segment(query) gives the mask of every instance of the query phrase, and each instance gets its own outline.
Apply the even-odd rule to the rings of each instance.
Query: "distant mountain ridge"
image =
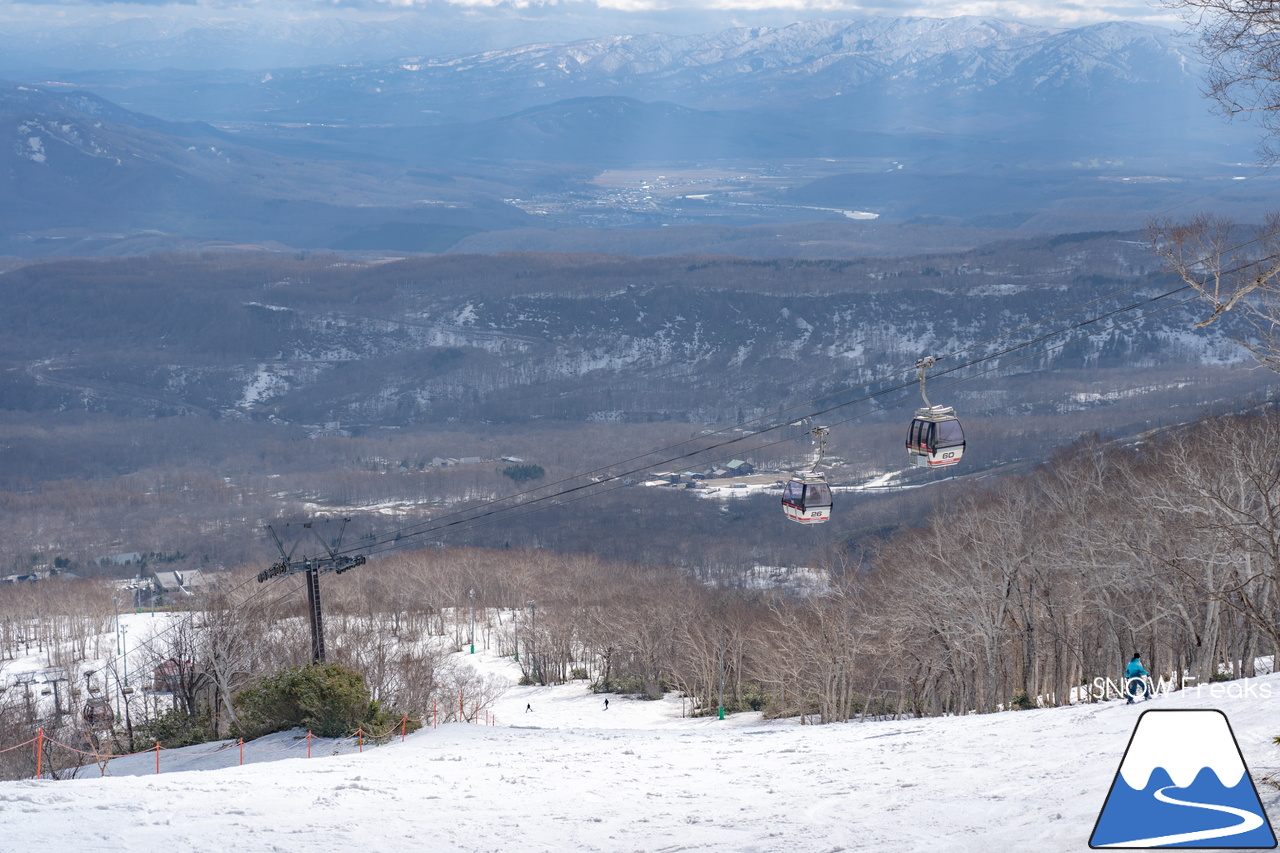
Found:
[[[9,163],[10,207],[0,215],[0,238],[18,239],[0,254],[32,254],[43,231],[71,228],[103,233],[157,231],[184,245],[209,241],[377,251],[440,252],[477,234],[531,227],[517,241],[524,248],[564,247],[559,235],[529,243],[537,230],[733,226],[871,216],[965,227],[1069,231],[1139,227],[1149,214],[1211,195],[1224,212],[1254,221],[1278,195],[1261,181],[1227,192],[1255,144],[1249,127],[1224,124],[1208,113],[1199,92],[1200,63],[1185,39],[1159,27],[1114,22],[1064,30],[976,17],[808,21],[781,27],[734,28],[695,36],[625,35],[452,55],[253,71],[86,71],[0,90],[0,108],[14,134],[0,153]],[[599,181],[605,170],[644,170],[652,176]],[[72,133],[99,146],[71,159]],[[642,253],[671,253],[674,242],[657,238]],[[649,183],[674,172],[681,177],[654,191]],[[511,247],[512,239],[483,239],[476,246]],[[807,252],[804,238],[786,252]]]
[[[405,210],[406,190],[377,191],[380,174],[352,176],[344,166],[276,154],[245,143],[203,122],[170,122],[129,110],[84,91],[51,91],[23,85],[0,83],[0,212],[0,254],[42,254],[75,244],[83,254],[123,238],[133,238],[131,252],[182,249],[186,240],[295,245],[336,245],[392,221],[417,229],[418,244],[424,250],[439,249],[480,228],[524,223],[522,214],[495,201],[476,200],[463,209],[421,205]],[[441,246],[431,233],[437,226],[451,237]]]
[[[843,97],[867,102],[940,92],[983,99],[982,107],[1017,108],[1010,100],[1097,96],[1119,85],[1183,91],[1197,103],[1200,62],[1187,40],[1163,28],[1131,23],[1104,23],[1064,31],[977,17],[952,18],[872,18],[856,21],[806,21],[779,28],[740,28],[694,36],[626,35],[455,55],[410,54],[383,61],[301,67],[268,67],[256,72],[178,73],[155,79],[122,72],[75,76],[84,85],[130,83],[132,94],[148,98],[138,108],[165,115],[206,110],[200,118],[224,120],[311,120],[405,124],[493,117],[568,98],[587,96],[626,96],[648,101],[663,100],[698,109],[789,107]],[[207,78],[218,83],[220,98],[183,100],[164,94],[172,87]],[[879,130],[894,126],[870,115]],[[226,86],[238,94],[226,99]]]
[[[607,10],[597,10],[594,24],[562,14],[541,18],[534,9],[492,8],[462,13],[446,7],[428,15],[407,14],[384,20],[237,15],[234,19],[164,15],[63,24],[51,20],[23,23],[0,21],[0,68],[8,72],[20,66],[70,71],[95,69],[178,70],[261,69],[384,61],[403,56],[455,56],[505,51],[519,46],[608,41],[615,36],[667,33],[678,39],[692,33],[716,33],[740,28],[737,15],[710,15],[668,22],[631,13],[608,19]],[[780,14],[761,10],[752,15],[756,31],[785,29],[792,21]],[[998,21],[998,26],[1026,28],[1030,25]]]

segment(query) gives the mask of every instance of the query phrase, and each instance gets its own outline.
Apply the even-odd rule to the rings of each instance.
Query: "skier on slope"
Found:
[[[1127,698],[1127,704],[1134,704],[1136,696],[1141,692],[1145,701],[1150,698],[1146,682],[1148,674],[1141,662],[1139,652],[1135,652],[1125,669],[1124,676]]]

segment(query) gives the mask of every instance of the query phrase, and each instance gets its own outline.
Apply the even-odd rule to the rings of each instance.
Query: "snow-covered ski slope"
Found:
[[[224,769],[153,774],[154,760],[146,755],[113,766],[114,777],[0,783],[0,851],[233,851],[237,853],[452,851],[787,851],[1076,851],[1084,851],[1139,714],[1147,708],[1218,708],[1226,713],[1255,780],[1280,770],[1280,675],[1216,685],[1222,696],[1185,691],[1128,707],[1121,702],[963,717],[803,726],[795,720],[764,721],[756,714],[733,715],[727,720],[681,718],[678,698],[652,702],[610,695],[610,707],[580,684],[549,688],[514,687],[497,702],[497,726],[450,724],[356,754],[292,758],[235,766],[235,748],[204,762]],[[1260,782],[1258,792],[1273,820],[1280,817],[1280,790]],[[503,669],[503,663],[475,655],[485,669]]]

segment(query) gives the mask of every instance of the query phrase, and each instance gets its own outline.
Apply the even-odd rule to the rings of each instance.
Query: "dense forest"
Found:
[[[1195,309],[1158,299],[1171,287],[1136,234],[1105,233],[1009,242],[955,254],[841,261],[761,260],[700,256],[664,258],[516,253],[487,256],[450,255],[360,264],[338,257],[248,255],[162,256],[110,261],[62,261],[25,266],[0,275],[7,310],[0,319],[0,410],[46,414],[73,411],[104,412],[132,418],[185,417],[270,420],[291,424],[347,423],[348,429],[477,423],[526,424],[533,420],[738,421],[889,375],[923,355],[960,351],[1003,360],[1004,372],[983,382],[987,409],[1057,411],[1083,383],[1104,394],[1138,386],[1134,370],[1239,362],[1236,325],[1188,332]],[[1030,400],[1019,384],[1030,373],[1045,387]],[[1047,345],[1002,356],[1003,349],[1047,336]],[[1017,391],[1019,400],[1000,403],[998,396]],[[1114,322],[1082,327],[1100,316]]]
[[[960,353],[974,365],[932,383],[936,398],[959,408],[972,439],[961,477],[1041,462],[1053,447],[1088,432],[1123,437],[1239,407],[1270,392],[1271,375],[1246,368],[1230,317],[1206,331],[1189,330],[1196,308],[1167,301],[1155,260],[1135,234],[1089,233],[1004,242],[950,254],[820,261],[692,256],[657,258],[519,253],[481,256],[447,255],[377,263],[332,256],[226,253],[35,263],[0,273],[0,500],[10,524],[0,544],[0,576],[59,568],[83,576],[103,571],[102,558],[124,553],[181,555],[179,567],[225,570],[270,555],[262,524],[323,514],[352,517],[352,538],[373,537],[523,491],[501,472],[509,456],[543,468],[546,485],[584,474],[641,479],[664,468],[664,448],[685,442],[672,464],[701,470],[740,457],[761,469],[783,473],[806,461],[810,418],[830,424],[833,483],[852,487],[887,474],[911,484],[900,442],[918,395],[911,366],[922,354]],[[853,495],[832,531],[801,541],[724,518],[768,516],[771,499],[736,499],[727,509],[684,495],[600,491],[598,536],[526,515],[443,540],[452,545],[543,547],[665,564],[664,537],[688,539],[740,574],[759,564],[806,565],[815,547],[851,540],[920,515],[928,499],[909,510],[883,510],[895,497]]]

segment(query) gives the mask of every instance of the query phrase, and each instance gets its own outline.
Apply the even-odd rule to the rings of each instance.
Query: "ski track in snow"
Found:
[[[316,748],[314,758],[283,758],[238,766],[235,748],[186,764],[225,768],[156,774],[150,753],[112,763],[112,778],[0,782],[0,852],[74,848],[79,853],[168,850],[250,853],[381,851],[719,851],[739,853],[866,851],[1084,850],[1141,709],[1118,703],[946,718],[802,726],[796,720],[766,721],[757,714],[682,719],[679,698],[649,701],[611,695],[609,707],[580,682],[558,687],[513,687],[495,704],[497,726],[449,724],[355,754],[332,755],[333,747]],[[1277,770],[1280,760],[1270,699],[1212,700],[1188,691],[1159,699],[1158,707],[1219,707],[1228,714],[1254,776]],[[483,670],[514,675],[512,662],[480,654],[465,657]],[[1264,805],[1274,812],[1280,793],[1260,785]],[[289,745],[290,734],[261,745],[261,753]],[[1269,680],[1280,695],[1280,675]]]

